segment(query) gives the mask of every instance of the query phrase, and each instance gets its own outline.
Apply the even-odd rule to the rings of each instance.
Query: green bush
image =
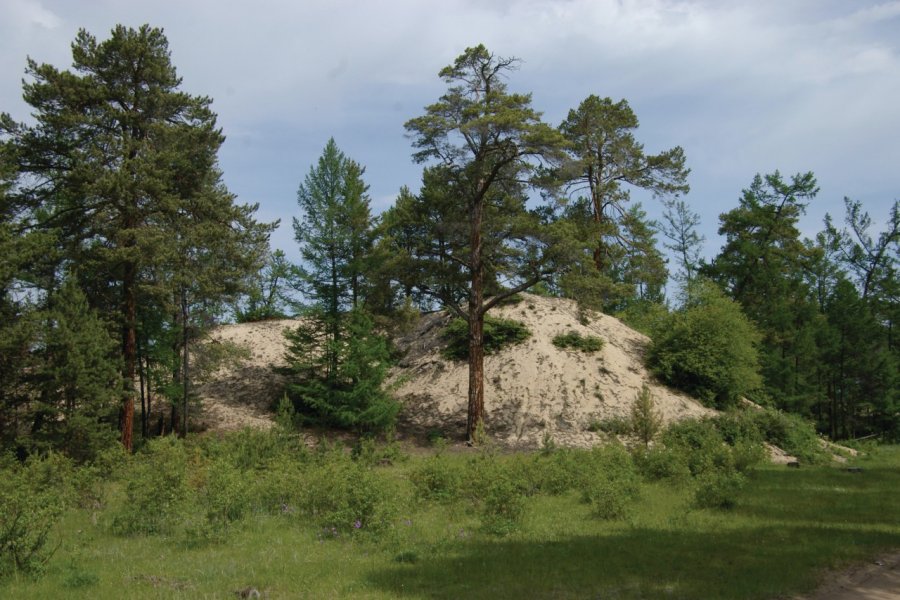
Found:
[[[698,478],[694,496],[695,505],[701,508],[729,509],[735,506],[738,495],[744,484],[745,478],[740,473],[732,471],[719,471],[717,472],[707,472]]]
[[[670,426],[662,436],[662,441],[667,449],[683,455],[692,475],[697,476],[707,472],[722,470],[728,471],[734,468],[733,458],[730,449],[723,439],[712,420],[708,419],[697,420],[687,419]]]
[[[201,506],[205,510],[207,521],[214,530],[219,531],[226,529],[229,524],[241,520],[250,511],[252,489],[250,478],[237,467],[229,462],[221,459],[210,462],[206,467],[205,480],[199,496]]]
[[[451,502],[457,500],[461,495],[464,472],[461,468],[447,459],[443,454],[438,453],[424,461],[411,471],[409,476],[418,497],[424,500],[442,502]]]
[[[312,468],[308,471],[299,504],[300,511],[314,520],[317,525],[336,534],[359,532],[379,532],[386,528],[394,517],[396,507],[384,482],[374,474],[372,470],[349,459],[334,457]]]
[[[252,479],[251,496],[253,509],[264,513],[273,514],[289,513],[295,511],[301,502],[306,486],[306,471],[309,464],[298,461],[287,455],[276,457],[265,469],[255,473]]]
[[[56,549],[49,544],[51,533],[57,525],[67,505],[69,483],[65,481],[47,481],[46,473],[57,472],[64,459],[52,454],[48,459],[31,458],[25,466],[7,460],[0,481],[0,577],[18,571],[33,575],[41,573]]]
[[[588,430],[594,432],[602,432],[611,435],[629,435],[631,432],[631,421],[629,417],[615,416],[602,419],[593,419],[588,426]]]
[[[522,492],[520,482],[506,474],[500,473],[498,477],[493,478],[485,488],[481,516],[482,524],[486,531],[496,535],[504,535],[514,532],[520,527],[525,511],[525,496]]]
[[[531,333],[523,323],[515,320],[494,318],[490,316],[484,316],[484,351],[486,355],[495,353],[511,345],[518,344],[529,338]],[[443,352],[444,357],[451,360],[467,360],[469,353],[469,324],[463,319],[454,319],[446,327],[443,334],[447,344]]]
[[[573,349],[588,353],[592,353],[599,352],[604,347],[604,340],[597,336],[589,335],[583,336],[577,332],[571,331],[564,334],[560,334],[555,336],[552,341],[553,345],[561,349]]]
[[[262,430],[247,427],[218,438],[207,438],[204,448],[207,454],[215,460],[224,460],[242,471],[265,469],[270,464],[285,455],[302,462],[309,460],[307,447],[297,438],[284,430]]]
[[[665,480],[675,484],[681,484],[690,479],[691,473],[685,453],[676,451],[662,446],[657,446],[652,448],[639,450],[634,455],[634,462],[640,474],[648,481],[658,481]]]
[[[591,466],[589,453],[582,450],[566,449],[557,449],[551,453],[533,455],[530,471],[530,478],[535,489],[550,495],[560,495],[570,490],[579,488],[581,483],[585,480]]]
[[[694,294],[682,311],[674,313],[654,331],[647,355],[647,366],[667,384],[695,396],[711,407],[724,408],[735,405],[740,397],[762,385],[756,345],[761,339],[753,324],[743,313],[739,305],[727,298],[712,283],[699,283],[693,288]]]
[[[629,515],[639,494],[639,477],[630,455],[621,445],[612,444],[594,448],[591,452],[591,469],[582,485],[582,501],[590,505],[591,512],[595,517],[603,519],[620,519]]]
[[[829,458],[828,454],[824,451],[812,423],[798,416],[771,409],[748,411],[753,421],[761,432],[765,440],[803,461],[811,464],[827,462]]]
[[[188,455],[181,440],[171,437],[150,440],[142,455],[132,462],[131,470],[124,475],[126,501],[113,520],[113,529],[120,534],[158,534],[171,532],[184,516],[189,498],[188,473]]]

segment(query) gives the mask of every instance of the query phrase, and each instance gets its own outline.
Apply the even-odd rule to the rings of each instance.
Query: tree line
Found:
[[[484,421],[484,319],[491,309],[523,290],[576,299],[582,306],[615,314],[655,337],[650,356],[660,377],[722,408],[744,397],[806,416],[834,439],[873,434],[900,435],[893,325],[897,310],[898,204],[880,232],[858,201],[847,200],[843,224],[830,217],[814,240],[801,238],[797,222],[818,191],[813,173],[757,175],[719,225],[725,244],[714,258],[702,260],[698,218],[687,202],[689,169],[680,146],[651,155],[635,137],[639,122],[627,102],[590,95],[556,127],[543,121],[528,95],[506,87],[518,63],[476,45],[439,72],[447,91],[405,125],[423,174],[417,193],[403,186],[392,208],[372,216],[364,169],[330,140],[300,185],[294,231],[303,261],[295,266],[267,244],[275,223],[258,223],[253,205],[241,205],[223,184],[216,156],[223,140],[208,98],[183,93],[161,29],[117,27],[102,43],[83,30],[72,45],[73,69],[61,70],[29,60],[24,94],[36,121],[27,126],[4,114],[0,123],[0,313],[0,442],[25,454],[49,447],[88,454],[115,436],[129,449],[133,442],[135,404],[140,400],[142,436],[188,427],[193,385],[216,360],[195,343],[213,324],[232,318],[245,321],[300,314],[305,317],[290,333],[285,410],[295,419],[366,430],[390,427],[399,408],[382,384],[393,353],[385,332],[416,311],[446,308],[467,323],[469,377],[467,437],[475,438]],[[662,222],[654,221],[628,196],[633,189],[648,190],[665,205]],[[681,296],[669,306],[663,292],[670,275],[661,244],[673,255]],[[744,351],[697,353],[713,347],[714,333],[739,336]],[[170,412],[161,427],[147,421],[154,403]]]

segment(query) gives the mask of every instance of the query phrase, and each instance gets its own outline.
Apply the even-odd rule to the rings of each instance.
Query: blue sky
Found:
[[[346,154],[365,166],[374,210],[389,207],[402,184],[417,188],[422,167],[414,164],[402,124],[439,97],[444,88],[436,73],[469,46],[482,43],[498,55],[519,57],[523,61],[508,83],[511,90],[533,93],[533,104],[555,126],[589,94],[627,99],[642,124],[636,135],[649,153],[682,145],[691,168],[689,203],[701,215],[708,256],[722,245],[716,234],[718,214],[733,207],[755,173],[814,171],[822,188],[801,225],[807,236],[819,231],[826,211],[842,220],[844,195],[860,200],[878,223],[900,195],[900,1],[826,0],[640,0],[395,0],[315,0],[224,3],[210,0],[43,0],[0,0],[0,110],[27,121],[29,108],[20,99],[26,56],[63,68],[71,64],[70,44],[81,26],[103,40],[116,23],[137,27],[144,23],[164,28],[185,91],[211,96],[227,140],[219,156],[227,185],[243,202],[260,204],[260,219],[283,221],[272,242],[296,258],[290,222],[297,214],[296,189],[331,135]],[[654,216],[660,214],[656,201],[634,194]]]

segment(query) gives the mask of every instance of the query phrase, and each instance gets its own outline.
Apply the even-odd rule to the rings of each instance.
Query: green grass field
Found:
[[[771,599],[811,590],[826,572],[900,546],[900,447],[881,447],[853,462],[863,470],[851,473],[836,465],[792,469],[767,465],[753,470],[730,510],[695,508],[691,483],[640,482],[640,493],[625,519],[599,520],[575,489],[557,495],[536,492],[524,499],[524,513],[514,530],[504,536],[489,532],[483,523],[484,504],[463,497],[429,501],[417,497],[409,476],[431,458],[419,455],[369,470],[385,489],[392,513],[377,532],[330,530],[286,505],[282,511],[252,510],[217,537],[184,535],[181,525],[162,535],[125,535],[114,533],[113,521],[125,497],[122,482],[106,483],[105,506],[67,511],[51,543],[60,545],[40,578],[14,572],[0,583],[0,594],[9,598],[235,598],[238,590],[253,587],[267,598],[596,598]],[[470,455],[449,453],[442,460],[461,469],[473,463]],[[526,464],[532,457],[502,455],[491,459],[500,465]]]

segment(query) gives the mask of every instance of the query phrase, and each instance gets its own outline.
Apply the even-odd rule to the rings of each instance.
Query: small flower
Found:
[[[360,520],[358,518],[354,523],[353,525],[355,529],[360,529],[362,526],[362,524]]]

